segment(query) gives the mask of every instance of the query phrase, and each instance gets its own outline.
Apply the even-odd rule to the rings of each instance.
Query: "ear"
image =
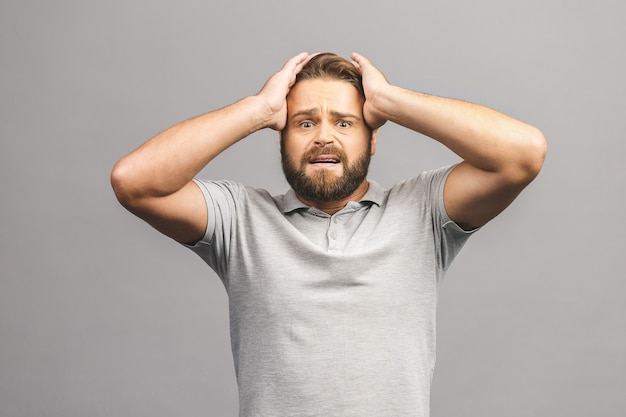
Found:
[[[378,128],[372,130],[371,137],[371,154],[372,156],[375,155],[376,150],[377,136],[378,132]]]

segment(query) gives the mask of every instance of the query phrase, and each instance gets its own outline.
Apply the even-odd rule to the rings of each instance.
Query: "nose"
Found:
[[[327,123],[320,123],[317,134],[315,138],[315,144],[321,147],[325,147],[325,146],[334,142],[332,127]]]

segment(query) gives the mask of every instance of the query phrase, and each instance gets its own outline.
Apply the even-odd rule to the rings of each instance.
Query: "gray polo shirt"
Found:
[[[443,185],[451,167],[424,173],[385,190],[371,180],[368,191],[361,201],[348,203],[342,210],[332,216],[300,202],[292,190],[281,196],[276,196],[229,181],[196,181],[206,198],[209,220],[205,237],[191,248],[211,266],[223,281],[229,297],[231,341],[240,398],[240,416],[343,416],[374,417],[428,416],[430,387],[435,358],[435,317],[439,285],[445,271],[471,233],[464,231],[448,218],[443,205]]]

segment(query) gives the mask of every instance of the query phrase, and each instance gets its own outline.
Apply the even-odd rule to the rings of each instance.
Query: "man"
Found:
[[[428,416],[430,384],[435,360],[435,312],[441,277],[471,233],[505,209],[541,169],[546,149],[544,137],[536,128],[479,105],[417,93],[389,84],[381,72],[362,56],[354,53],[351,62],[332,54],[301,54],[294,57],[269,79],[259,93],[224,108],[184,121],[162,132],[119,161],[112,172],[112,184],[120,203],[164,234],[192,248],[219,274],[229,295],[231,339],[239,390],[241,416]],[[203,167],[229,146],[263,127],[280,131],[283,170],[292,189],[278,197],[228,181],[202,181],[193,179]],[[386,190],[366,178],[370,157],[375,153],[378,129],[388,120],[437,140],[464,159],[460,164],[421,174]]]

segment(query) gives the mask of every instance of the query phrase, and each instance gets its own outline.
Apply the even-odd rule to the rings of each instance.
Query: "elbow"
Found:
[[[547,153],[547,143],[543,133],[539,130],[533,127],[530,132],[520,138],[517,142],[521,145],[515,153],[513,160],[508,166],[509,177],[511,182],[524,187],[533,181],[539,174],[543,166]]]
[[[541,131],[536,128],[532,128],[532,133],[528,135],[524,138],[524,150],[520,154],[524,156],[520,158],[519,169],[520,181],[525,184],[528,184],[535,179],[543,167],[544,162],[548,151],[548,147],[546,139]]]
[[[547,142],[543,134],[539,129],[533,128],[534,133],[526,139],[528,150],[525,166],[529,182],[533,180],[538,175],[542,168],[547,154]]]
[[[132,177],[132,171],[124,159],[122,159],[116,163],[110,174],[110,183],[114,193],[119,203],[130,211],[132,211],[132,208],[137,200],[137,193],[133,191],[135,188],[135,182]]]

